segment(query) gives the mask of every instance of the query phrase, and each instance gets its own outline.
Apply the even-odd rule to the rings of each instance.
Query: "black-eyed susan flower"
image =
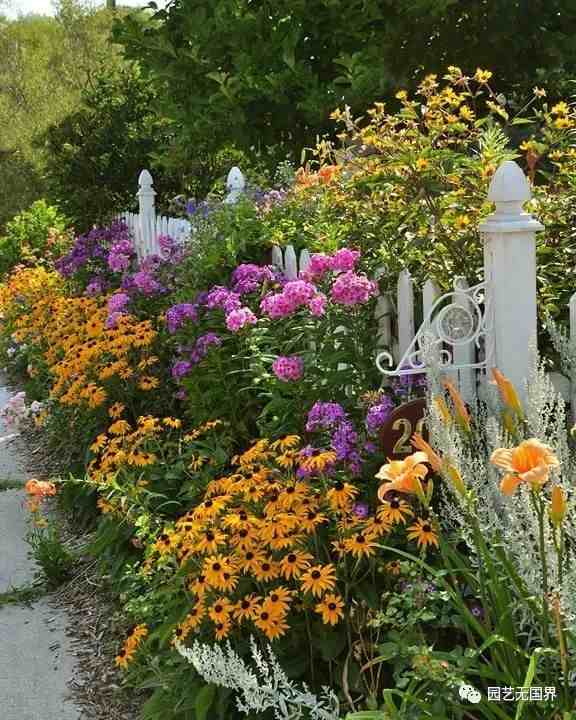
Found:
[[[395,497],[388,501],[385,501],[378,511],[378,517],[382,518],[386,521],[393,524],[405,524],[408,518],[414,514],[407,502]]]
[[[233,605],[228,598],[222,597],[215,598],[216,599],[208,610],[208,615],[214,623],[224,622],[228,621],[233,609]]]
[[[241,622],[247,619],[253,620],[258,616],[258,612],[260,605],[260,598],[253,593],[243,597],[242,599],[237,602],[233,609],[233,615],[235,619]]]
[[[309,553],[302,551],[295,551],[287,554],[280,561],[280,569],[282,574],[285,579],[298,578],[304,571],[310,567],[310,561],[313,560],[313,556]]]
[[[339,595],[331,593],[325,594],[320,603],[317,604],[315,608],[316,612],[322,616],[322,620],[324,624],[336,625],[343,616],[343,610],[344,604],[342,599]]]
[[[270,558],[265,558],[260,564],[252,573],[258,582],[266,582],[278,577],[280,571],[277,563]]]
[[[118,419],[123,413],[125,409],[125,405],[120,402],[116,402],[111,405],[108,411],[109,416],[114,419]]]
[[[214,554],[218,552],[220,546],[226,543],[226,535],[218,530],[216,529],[207,529],[199,535],[197,542],[195,543],[194,550],[202,554]]]
[[[331,590],[334,588],[336,582],[335,569],[331,563],[327,565],[319,565],[313,566],[303,573],[300,579],[301,585],[303,591],[312,593],[316,597],[320,596],[323,592]]]
[[[416,540],[418,546],[425,548],[429,545],[438,546],[438,537],[432,524],[431,520],[427,519],[418,518],[415,523],[408,528],[407,536],[411,540]]]
[[[359,492],[358,488],[349,483],[338,480],[325,495],[332,508],[338,510],[346,510]]]
[[[376,552],[376,546],[373,536],[363,531],[361,531],[344,540],[343,543],[346,553],[350,554],[356,558],[368,557],[373,556]]]
[[[219,622],[214,624],[214,633],[215,639],[219,641],[225,639],[229,634],[232,627],[232,624],[230,620],[223,622]]]
[[[273,613],[285,614],[288,612],[292,599],[293,591],[280,585],[263,598],[262,608]]]

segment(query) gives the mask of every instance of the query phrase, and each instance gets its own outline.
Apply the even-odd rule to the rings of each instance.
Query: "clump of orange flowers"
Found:
[[[28,342],[42,351],[42,360],[51,376],[51,397],[64,406],[80,406],[93,410],[106,404],[111,393],[108,386],[119,382],[135,391],[150,391],[159,385],[159,379],[153,375],[152,369],[159,361],[151,350],[157,334],[151,320],[140,321],[131,315],[122,315],[112,329],[106,326],[108,314],[106,303],[107,298],[65,297],[60,294],[47,293],[38,296],[33,304],[15,319],[13,338],[16,342]],[[30,367],[30,374],[36,374],[41,367]]]
[[[384,512],[359,516],[353,512],[358,488],[345,480],[322,475],[322,469],[331,461],[321,453],[311,458],[301,453],[299,436],[288,436],[273,442],[267,439],[258,440],[245,452],[232,459],[234,473],[210,482],[201,502],[174,523],[164,527],[148,551],[142,570],[147,574],[154,568],[179,567],[186,577],[185,586],[190,598],[188,614],[175,630],[174,641],[183,641],[191,632],[204,631],[220,641],[236,630],[246,632],[261,631],[269,641],[282,637],[303,613],[310,613],[328,625],[337,625],[345,617],[346,605],[341,593],[339,571],[349,557],[353,566],[376,555],[378,540],[389,532],[395,522]],[[316,477],[298,477],[297,470],[304,466],[316,470]]]

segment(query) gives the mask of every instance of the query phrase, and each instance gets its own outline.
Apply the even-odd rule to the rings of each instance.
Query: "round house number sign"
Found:
[[[425,420],[426,402],[425,398],[420,398],[404,404],[394,410],[381,431],[381,448],[386,459],[397,460],[403,459],[417,450],[411,445],[412,434],[419,433],[427,440],[428,435]]]

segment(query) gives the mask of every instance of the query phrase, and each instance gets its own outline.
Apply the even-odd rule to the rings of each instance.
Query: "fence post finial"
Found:
[[[235,204],[243,193],[245,189],[246,183],[244,175],[238,167],[234,166],[229,172],[227,178],[226,187],[228,194],[222,203],[226,204]]]
[[[513,161],[505,161],[498,168],[490,183],[488,199],[496,204],[495,211],[478,227],[484,238],[484,267],[487,298],[488,328],[486,354],[488,372],[493,367],[500,369],[514,384],[521,395],[525,397],[524,385],[533,364],[530,348],[537,335],[536,284],[536,250],[535,233],[545,228],[523,209],[523,204],[532,197],[528,180],[519,166]]]
[[[148,170],[144,168],[141,172],[138,179],[139,189],[137,194],[139,202],[139,230],[136,235],[136,251],[139,260],[154,252],[156,237],[156,221],[155,200],[156,192],[153,187],[153,178]]]

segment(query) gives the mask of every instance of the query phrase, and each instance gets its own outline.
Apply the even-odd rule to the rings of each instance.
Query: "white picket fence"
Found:
[[[405,270],[399,275],[396,287],[379,296],[376,307],[377,341],[377,365],[385,377],[420,373],[426,370],[426,353],[433,352],[447,374],[456,381],[466,401],[473,402],[487,380],[491,380],[491,368],[496,367],[511,379],[524,397],[526,380],[533,360],[529,349],[536,346],[537,328],[536,299],[536,257],[535,234],[544,227],[523,210],[523,204],[532,197],[528,180],[516,163],[509,161],[501,165],[491,182],[488,199],[495,203],[496,210],[479,228],[484,243],[484,281],[471,288],[464,277],[455,278],[450,292],[442,293],[433,280],[428,279],[420,289],[416,288],[409,272]],[[273,249],[273,263],[294,279],[308,264],[311,254],[305,249],[298,256],[292,246]],[[571,405],[576,419],[576,383],[557,373],[550,373],[555,387]],[[576,292],[570,303],[570,337],[576,342]],[[416,296],[420,298],[423,322],[416,328]]]
[[[115,219],[125,222],[134,238],[137,255],[140,260],[152,254],[158,254],[160,250],[159,238],[164,235],[168,235],[178,242],[183,244],[188,241],[194,231],[194,225],[186,219],[163,216],[156,214],[155,202],[156,192],[154,188],[152,176],[148,170],[143,170],[139,176],[138,182],[139,188],[137,194],[139,205],[139,213],[122,212]],[[232,204],[236,203],[244,191],[246,184],[244,176],[238,167],[233,167],[230,171],[227,178],[227,194],[222,204]]]
[[[484,247],[484,280],[474,287],[468,287],[465,277],[455,277],[451,291],[443,294],[432,279],[427,280],[421,289],[416,288],[407,269],[400,274],[396,287],[379,296],[376,307],[377,365],[383,375],[391,377],[421,373],[426,370],[426,359],[431,351],[446,373],[453,376],[466,400],[473,402],[493,366],[499,368],[524,395],[524,384],[533,363],[529,349],[535,347],[537,332],[536,297],[536,253],[535,234],[544,227],[522,208],[531,196],[530,184],[520,168],[514,161],[506,161],[499,167],[490,184],[488,199],[495,204],[495,210],[479,228]],[[134,235],[139,259],[159,251],[158,237],[165,234],[185,243],[195,231],[193,225],[186,220],[156,215],[153,179],[145,169],[139,176],[139,214],[123,213],[120,217],[126,221]],[[292,246],[273,248],[272,262],[292,280],[307,267],[311,256],[307,249],[298,256]],[[228,174],[226,204],[235,204],[245,189],[245,178],[236,166]],[[572,381],[554,372],[551,377],[556,387],[571,404],[576,418],[576,379]],[[576,292],[570,304],[571,336],[576,342]],[[416,296],[421,298],[423,322],[416,328]]]

